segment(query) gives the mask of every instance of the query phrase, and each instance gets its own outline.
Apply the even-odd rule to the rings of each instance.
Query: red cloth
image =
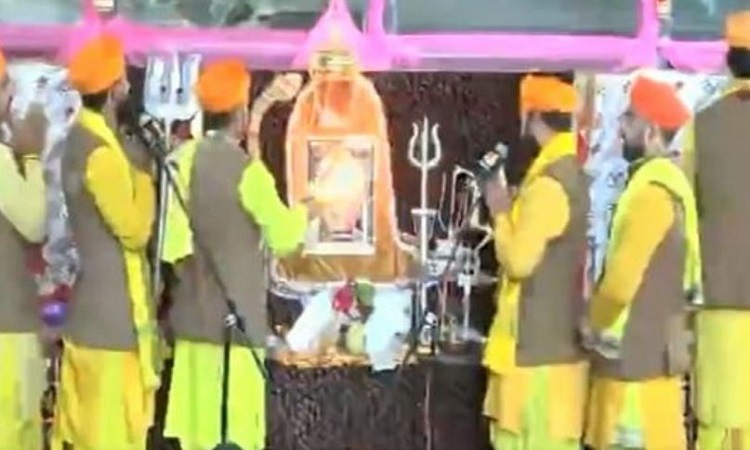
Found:
[[[588,156],[588,144],[586,139],[583,133],[579,132],[577,135],[577,155],[578,161],[583,165],[586,161]]]
[[[29,248],[26,254],[26,263],[27,269],[35,275],[42,275],[44,272],[46,267],[46,263],[43,257],[41,245],[34,245]]]

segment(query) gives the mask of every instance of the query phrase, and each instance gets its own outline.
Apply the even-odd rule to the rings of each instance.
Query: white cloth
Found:
[[[412,291],[395,286],[376,285],[373,301],[373,310],[365,324],[365,351],[369,358],[374,371],[394,369],[401,361],[403,344],[410,327]],[[322,342],[335,338],[347,318],[333,309],[333,296],[340,286],[322,290],[303,299],[304,310],[285,337],[288,345],[293,352],[313,352],[319,350]]]
[[[410,290],[393,287],[376,289],[373,311],[365,325],[365,350],[369,357],[373,371],[389,370],[395,368],[401,361],[404,340],[409,331],[411,323],[411,308],[413,292]]]

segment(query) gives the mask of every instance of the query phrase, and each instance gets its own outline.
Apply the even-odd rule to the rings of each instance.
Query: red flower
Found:
[[[336,312],[346,313],[352,308],[355,302],[356,293],[353,285],[347,284],[335,292],[333,298],[333,308]]]

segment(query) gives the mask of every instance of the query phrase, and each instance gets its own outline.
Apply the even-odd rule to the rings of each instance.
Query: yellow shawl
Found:
[[[521,295],[522,280],[513,280],[503,274],[497,305],[497,311],[490,330],[487,344],[484,355],[483,363],[491,372],[500,373],[508,372],[516,367],[516,358],[518,307]],[[541,150],[526,174],[520,186],[521,191],[527,188],[539,177],[543,174],[547,167],[562,158],[576,155],[577,147],[576,136],[572,133],[560,133],[549,141]],[[521,205],[521,201],[516,201],[512,206],[510,214],[511,223],[517,221]]]

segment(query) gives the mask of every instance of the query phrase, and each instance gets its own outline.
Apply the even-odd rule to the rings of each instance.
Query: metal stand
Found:
[[[441,142],[438,134],[439,124],[431,124],[426,116],[422,119],[421,127],[417,121],[412,124],[413,133],[409,142],[409,161],[412,165],[420,170],[420,207],[412,210],[412,215],[419,240],[419,252],[421,272],[418,282],[418,291],[417,300],[414,304],[413,312],[414,339],[421,344],[430,345],[434,353],[435,348],[437,316],[428,313],[428,273],[427,266],[430,240],[431,240],[438,211],[429,208],[428,181],[429,172],[439,164],[442,156]],[[435,148],[431,154],[430,150],[430,144]]]
[[[230,314],[225,319],[223,354],[222,389],[221,394],[220,419],[220,443],[214,446],[212,450],[243,450],[240,446],[229,441],[228,431],[229,411],[229,387],[231,363],[232,329],[238,326],[239,316]]]
[[[158,172],[158,191],[159,195],[158,204],[157,227],[154,253],[151,268],[152,272],[151,277],[151,293],[154,298],[160,294],[160,289],[162,282],[162,278],[161,263],[164,251],[167,213],[169,198],[169,177],[165,172],[171,169],[167,160],[165,164],[157,164]],[[169,126],[163,126],[164,135],[164,148],[169,149],[170,135]]]

